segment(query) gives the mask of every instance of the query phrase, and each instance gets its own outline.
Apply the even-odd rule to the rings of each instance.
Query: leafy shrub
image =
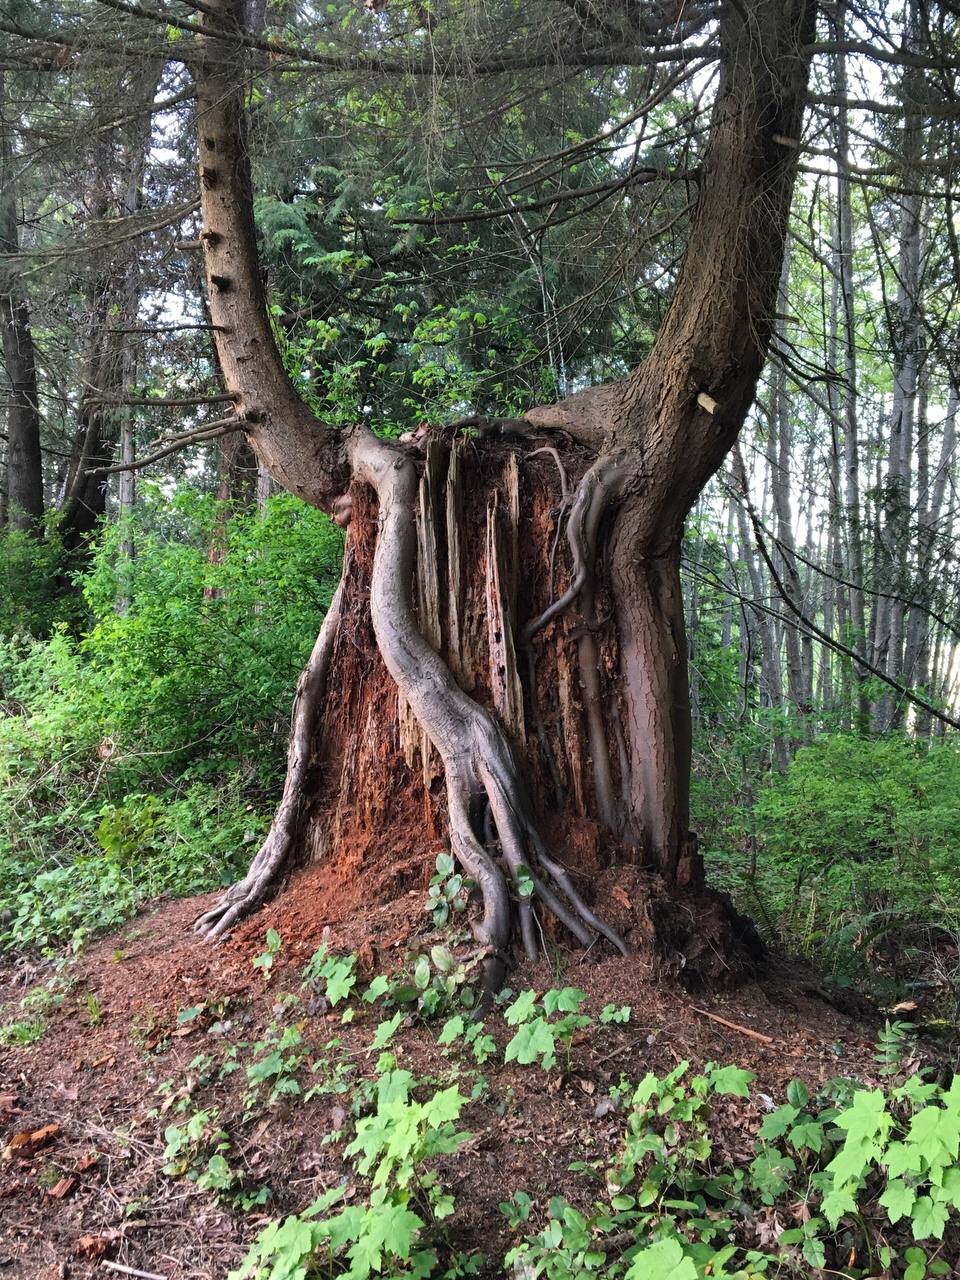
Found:
[[[69,571],[68,560],[52,522],[42,538],[11,527],[0,527],[0,636],[23,635],[42,636],[47,634],[55,623],[67,621],[78,611],[76,597],[62,591],[64,579]]]
[[[131,564],[121,555],[117,528],[105,528],[80,583],[92,621],[79,637],[60,626],[45,640],[23,634],[0,640],[0,682],[8,703],[0,722],[0,945],[50,949],[66,939],[78,944],[93,929],[116,926],[145,899],[164,893],[192,894],[234,880],[263,832],[280,783],[292,689],[313,642],[338,575],[341,534],[325,517],[286,495],[272,499],[262,519],[252,512],[225,519],[222,506],[188,489],[170,499],[147,490],[135,527],[137,555]],[[209,551],[215,532],[222,554],[212,561]],[[129,604],[117,612],[121,590]]]
[[[823,736],[797,752],[785,774],[770,773],[750,816],[754,868],[727,855],[713,859],[720,878],[740,895],[749,911],[790,949],[810,956],[842,976],[853,977],[870,971],[903,981],[921,969],[929,977],[936,964],[943,966],[956,945],[943,949],[943,941],[960,923],[960,899],[956,871],[960,858],[960,811],[955,800],[960,784],[960,750],[951,742],[920,744],[895,735],[873,739],[840,734]]]
[[[305,1280],[305,1276],[328,1273],[335,1265],[336,1273],[362,1280],[374,1273],[392,1276],[426,1277],[435,1274],[439,1256],[430,1243],[440,1223],[454,1212],[454,1201],[430,1163],[437,1156],[454,1153],[470,1136],[454,1127],[467,1100],[454,1086],[434,1093],[421,1103],[412,1094],[418,1083],[409,1072],[393,1069],[393,1060],[385,1055],[377,1084],[375,1109],[357,1122],[355,1137],[345,1150],[359,1176],[370,1180],[368,1203],[347,1204],[331,1215],[330,1211],[346,1197],[346,1186],[334,1187],[302,1213],[268,1225],[254,1243],[239,1270],[230,1274],[236,1280],[257,1276],[274,1280]]]

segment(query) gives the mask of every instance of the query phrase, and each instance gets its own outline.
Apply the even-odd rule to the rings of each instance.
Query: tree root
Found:
[[[598,648],[593,634],[596,562],[599,530],[604,513],[620,497],[631,474],[623,455],[609,454],[600,457],[584,474],[573,497],[567,522],[566,535],[571,554],[573,573],[568,589],[525,627],[523,635],[524,646],[530,656],[530,645],[535,635],[579,599],[584,623],[578,635],[578,655],[595,789],[600,816],[611,830],[619,832],[623,825],[616,797],[604,724]]]
[[[529,622],[524,630],[523,639],[526,644],[552,620],[569,607],[593,578],[599,528],[604,513],[619,496],[630,474],[623,457],[617,454],[602,455],[584,474],[573,497],[567,524],[567,539],[572,557],[573,575],[568,589],[537,617]]]
[[[499,989],[507,973],[514,920],[526,955],[534,960],[543,947],[534,905],[538,900],[586,948],[602,936],[624,955],[629,950],[618,934],[586,905],[565,868],[547,853],[534,825],[532,810],[511,745],[499,721],[461,689],[441,656],[428,644],[419,630],[413,603],[417,551],[418,469],[410,453],[359,429],[350,444],[354,475],[374,488],[379,501],[379,522],[370,587],[370,612],[376,641],[385,665],[442,761],[445,775],[450,845],[454,857],[479,890],[484,910],[471,928],[482,955],[481,1009]],[[301,827],[318,705],[324,697],[342,607],[347,568],[296,691],[285,789],[270,831],[245,876],[194,924],[204,936],[217,939],[267,898],[289,865]],[[622,466],[613,458],[591,469],[592,478],[579,491],[580,513],[573,539],[583,550],[582,563],[592,554],[601,512],[622,478]]]
[[[325,695],[328,675],[340,620],[345,584],[350,564],[350,555],[345,555],[341,578],[309,659],[299,679],[293,703],[284,790],[269,832],[244,877],[228,889],[214,906],[194,922],[195,930],[211,940],[223,937],[236,922],[256,909],[267,899],[288,866],[300,829],[304,803],[307,798],[307,777],[312,751],[312,740],[319,709]]]

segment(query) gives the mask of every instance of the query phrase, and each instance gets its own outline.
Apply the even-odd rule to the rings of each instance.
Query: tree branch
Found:
[[[210,422],[170,440],[168,445],[131,462],[107,467],[87,468],[87,474],[106,475],[138,470],[196,443],[202,443],[244,429],[245,423],[239,416]]]

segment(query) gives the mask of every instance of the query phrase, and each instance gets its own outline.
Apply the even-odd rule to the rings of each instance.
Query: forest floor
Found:
[[[277,899],[218,948],[201,942],[190,925],[209,898],[161,902],[115,935],[95,941],[59,975],[61,998],[38,1011],[35,1043],[0,1048],[0,1276],[35,1279],[122,1275],[124,1267],[173,1280],[223,1277],[240,1263],[253,1237],[270,1218],[301,1210],[348,1173],[339,1136],[350,1102],[336,1092],[282,1097],[271,1106],[244,1102],[245,1070],[219,1077],[219,1066],[234,1055],[241,1068],[289,1022],[302,1033],[301,1078],[337,1078],[336,1063],[350,1065],[355,1080],[374,1075],[373,1027],[386,1015],[357,1000],[354,1021],[342,1023],[343,1006],[305,998],[287,1006],[280,993],[301,991],[300,969],[321,943],[355,953],[361,980],[395,968],[411,951],[438,941],[417,890],[394,904],[337,922],[318,916],[308,868]],[[663,1075],[681,1062],[734,1064],[757,1073],[750,1099],[731,1098],[717,1118],[719,1139],[732,1159],[749,1159],[764,1109],[781,1103],[792,1077],[814,1087],[839,1074],[874,1083],[877,1019],[848,1017],[824,1000],[810,975],[772,961],[762,980],[721,996],[693,996],[637,961],[570,954],[562,956],[562,974],[545,963],[512,974],[513,991],[571,985],[584,989],[592,1030],[575,1036],[567,1059],[551,1072],[504,1062],[502,1048],[512,1033],[497,1010],[487,1020],[498,1051],[474,1073],[452,1065],[450,1051],[437,1044],[439,1026],[408,1018],[389,1044],[400,1067],[447,1084],[453,1074],[465,1093],[478,1093],[459,1121],[474,1136],[442,1172],[457,1201],[457,1243],[501,1258],[512,1238],[498,1203],[520,1189],[541,1205],[561,1193],[575,1204],[589,1193],[570,1163],[608,1158],[622,1141],[623,1119],[609,1093],[624,1073],[635,1083],[647,1069]],[[163,1130],[204,1108],[229,1136],[228,1161],[246,1186],[269,1186],[268,1203],[242,1208],[172,1171]],[[50,979],[50,967],[9,964],[0,984],[0,1023],[26,1019],[22,997]],[[283,939],[270,973],[252,965],[271,926]],[[601,1024],[598,1013],[609,1004],[630,1007],[629,1022]]]

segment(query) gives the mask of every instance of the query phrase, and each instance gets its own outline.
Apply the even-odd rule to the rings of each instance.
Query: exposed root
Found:
[[[444,765],[451,852],[477,886],[484,908],[471,927],[482,958],[481,1008],[501,986],[507,973],[514,921],[526,955],[535,960],[544,942],[534,903],[539,902],[586,948],[602,937],[626,955],[627,947],[619,935],[587,906],[564,867],[547,854],[536,830],[532,809],[511,744],[500,721],[463,691],[440,655],[420,631],[413,601],[417,571],[419,471],[414,454],[361,430],[354,435],[350,458],[355,476],[371,485],[378,497],[379,520],[370,585],[370,615],[378,648],[388,671]],[[244,877],[195,923],[197,930],[217,939],[268,897],[289,867],[300,836],[318,708],[324,698],[344,594],[344,576],[299,683],[294,705],[286,784],[271,830]],[[600,517],[623,479],[623,467],[615,458],[591,469],[578,491],[576,530],[567,536],[579,549],[584,581],[591,571]],[[556,455],[563,490],[569,492],[562,464]]]
[[[341,579],[321,628],[309,659],[299,679],[293,704],[284,791],[269,832],[244,877],[226,891],[215,905],[194,922],[194,929],[209,939],[222,938],[236,922],[260,906],[271,893],[288,866],[300,829],[315,725],[324,695],[340,618],[345,583],[349,567],[349,552],[345,555]]]
[[[567,539],[571,553],[573,573],[568,589],[525,628],[523,637],[526,644],[552,620],[568,608],[577,598],[587,583],[593,578],[599,528],[604,513],[620,494],[630,473],[621,454],[602,455],[584,474],[573,498],[567,525]]]
[[[599,530],[604,513],[620,497],[631,473],[622,454],[602,455],[582,477],[572,501],[566,531],[571,554],[573,573],[568,589],[525,627],[524,640],[529,656],[531,642],[535,634],[579,599],[584,623],[578,634],[578,653],[587,729],[594,774],[594,784],[600,816],[611,830],[619,832],[622,826],[612,774],[604,724],[598,648],[593,634],[596,562]]]
[[[570,498],[570,491],[568,477],[559,453],[557,449],[551,446],[542,446],[532,451],[526,455],[528,459],[539,455],[546,454],[553,458],[559,474],[562,499],[565,504]]]

